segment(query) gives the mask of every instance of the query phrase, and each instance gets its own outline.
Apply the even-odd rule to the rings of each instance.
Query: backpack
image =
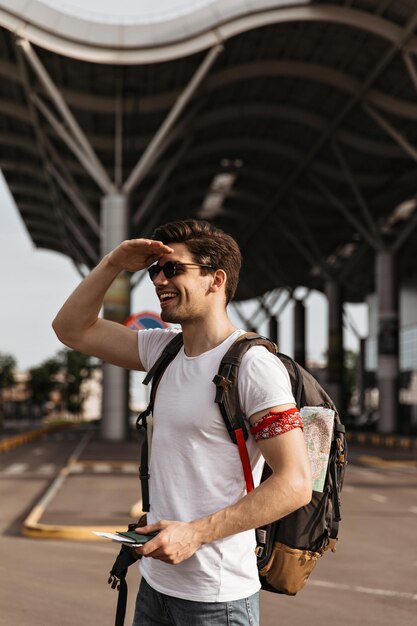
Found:
[[[270,340],[254,333],[245,333],[236,340],[223,357],[213,382],[216,386],[215,401],[219,407],[231,440],[238,446],[247,491],[253,490],[253,480],[245,442],[249,436],[239,400],[237,381],[240,363],[247,350],[255,346],[263,346],[279,358],[288,371],[297,407],[322,407],[334,410],[333,431],[329,457],[322,491],[314,491],[310,503],[267,526],[256,529],[257,546],[256,551],[259,576],[263,590],[294,596],[304,585],[319,559],[327,549],[335,552],[341,515],[340,497],[347,460],[347,448],[344,427],[333,402],[314,377],[290,357],[279,352],[277,346]],[[152,381],[150,399],[147,409],[137,418],[137,428],[147,428],[147,418],[152,412],[158,385],[166,368],[175,357],[184,343],[182,333],[178,333],[167,345],[142,382],[146,385]],[[148,436],[142,442],[140,471],[143,511],[147,512],[150,508],[149,497]],[[265,481],[272,472],[265,463],[261,481]]]

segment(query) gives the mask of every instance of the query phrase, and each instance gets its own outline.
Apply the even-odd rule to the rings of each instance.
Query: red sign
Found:
[[[153,329],[164,329],[170,326],[163,321],[162,321],[159,315],[153,312],[148,311],[144,311],[139,313],[133,314],[124,322],[124,325],[134,330]]]

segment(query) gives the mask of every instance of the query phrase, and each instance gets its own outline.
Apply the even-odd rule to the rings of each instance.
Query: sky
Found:
[[[63,255],[34,247],[3,178],[0,172],[0,285],[1,289],[0,312],[0,352],[11,354],[16,358],[19,369],[23,370],[39,364],[62,348],[51,329],[51,322],[63,302],[79,282],[80,276],[71,261]],[[89,13],[97,19],[109,19],[114,15],[115,5],[120,16],[141,16],[146,19],[156,18],[160,11],[165,17],[209,4],[212,0],[140,0],[119,0],[116,6],[113,0],[43,0],[46,4],[59,6],[60,10],[85,14]],[[327,346],[327,306],[325,296],[313,291],[307,298],[307,355],[314,360],[322,358]],[[132,293],[132,312],[147,310],[159,312],[159,306],[151,285],[146,278]],[[280,317],[280,350],[292,354],[292,305],[288,305]],[[348,311],[361,335],[367,336],[367,309],[365,305],[348,305]],[[345,331],[345,346],[357,350],[358,340],[352,332]],[[259,305],[248,303],[244,308],[246,316],[251,317]],[[239,326],[239,319],[231,312],[232,322]],[[260,332],[267,333],[266,324],[259,328]]]

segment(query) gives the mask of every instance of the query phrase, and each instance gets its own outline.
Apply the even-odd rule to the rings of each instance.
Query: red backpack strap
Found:
[[[241,462],[245,480],[247,493],[248,493],[254,489],[253,477],[248,453],[243,432],[240,428],[235,431],[235,435],[238,447]]]

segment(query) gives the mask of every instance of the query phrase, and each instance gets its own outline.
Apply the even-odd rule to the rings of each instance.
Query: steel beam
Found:
[[[56,182],[60,185],[62,189],[71,200],[85,221],[89,224],[96,235],[100,236],[100,225],[90,205],[70,172],[69,168],[57,151],[49,139],[45,138],[45,145],[50,156],[48,163],[48,169],[51,171],[52,175],[56,175]],[[57,166],[59,164],[59,170]]]
[[[75,141],[89,159],[94,169],[103,183],[108,194],[113,189],[113,185],[106,171],[99,160],[90,143],[82,130],[54,82],[48,73],[28,40],[20,38],[17,42],[25,54],[27,59],[32,67],[44,88],[72,133]]]
[[[315,263],[320,269],[322,277],[326,279],[331,279],[331,270],[327,267],[317,243],[317,238],[308,226],[305,219],[302,218],[298,205],[293,196],[289,200],[299,228],[308,242],[312,251],[313,257],[311,258],[315,258]]]
[[[368,114],[377,124],[381,128],[389,135],[391,136],[398,145],[402,147],[405,153],[415,161],[417,162],[417,149],[412,146],[405,138],[403,134],[396,130],[392,124],[390,123],[380,114],[372,107],[364,103],[363,108]]]
[[[407,52],[403,52],[403,59],[408,72],[410,78],[413,84],[416,91],[417,93],[417,71],[414,62],[411,57],[411,55]]]
[[[256,154],[260,153],[264,157],[265,167],[271,164],[271,171],[277,172],[273,162],[269,157],[283,157],[285,160],[294,162],[294,169],[297,169],[297,164],[302,162],[305,151],[283,143],[278,143],[270,139],[263,139],[247,137],[237,137],[230,140],[224,139],[215,139],[196,146],[189,152],[189,158],[196,160],[206,155],[217,152],[222,153],[219,158],[223,157],[225,152],[238,151],[243,152],[243,151]],[[314,162],[313,168],[315,172],[330,179],[337,181],[346,181],[339,168],[330,163],[321,161],[317,158]],[[362,184],[378,184],[387,180],[382,175],[374,174],[367,174],[366,172],[358,174],[357,179]],[[274,199],[268,204],[272,212],[272,202],[276,205]],[[290,188],[288,188],[285,194],[285,197],[289,195]],[[284,194],[280,194],[279,199],[283,198]],[[287,187],[284,180],[283,187]]]
[[[154,164],[158,155],[160,155],[159,149],[178,118],[198,89],[220,53],[223,49],[223,45],[217,45],[210,50],[203,61],[167,116],[137,164],[132,171],[122,188],[125,194],[129,194],[137,186],[150,170]]]
[[[150,213],[152,207],[160,195],[172,173],[187,151],[191,143],[191,139],[187,138],[183,143],[183,144],[164,168],[161,174],[141,204],[133,215],[132,220],[133,225],[137,226],[142,219],[148,214]]]
[[[334,152],[347,181],[353,192],[354,197],[358,203],[367,222],[372,231],[375,241],[378,245],[379,249],[383,247],[383,242],[378,228],[373,218],[370,210],[359,187],[342,151],[336,141],[332,141],[332,147]]]
[[[285,298],[277,309],[273,314],[279,318],[279,317],[291,301],[292,301],[294,289],[288,289],[287,287],[287,292],[285,296]]]
[[[54,205],[57,213],[58,219],[62,234],[62,238],[66,245],[68,251],[68,255],[75,263],[75,259],[80,264],[85,264],[87,267],[96,264],[91,258],[89,261],[89,255],[84,248],[80,238],[72,233],[68,233],[68,226],[67,222],[69,218],[63,209],[55,191],[56,201]],[[67,213],[69,214],[68,206],[67,208]]]
[[[243,314],[239,305],[236,301],[234,301],[231,303],[234,309],[241,321],[249,332],[257,332],[257,330],[253,325],[251,321]]]
[[[59,186],[72,202],[79,214],[89,226],[95,235],[99,237],[101,233],[100,226],[93,213],[91,207],[89,207],[84,199],[77,192],[76,188],[72,187],[64,178],[53,164],[52,162],[48,166],[49,170]]]
[[[310,165],[313,160],[329,139],[332,139],[344,120],[351,112],[356,105],[366,97],[369,92],[372,85],[382,73],[386,67],[397,54],[399,49],[404,48],[406,44],[412,37],[417,24],[417,11],[415,11],[402,30],[399,40],[386,51],[361,85],[359,90],[349,99],[331,123],[328,128],[311,148],[305,157],[294,170],[292,175],[283,187],[266,206],[259,222],[259,229],[261,224],[264,224],[266,216],[271,212],[280,200],[288,195],[288,191],[293,187],[298,179]],[[249,233],[243,249],[247,246],[249,241],[256,233],[258,229],[252,229],[251,233]]]
[[[95,266],[98,262],[98,257],[96,251],[90,242],[85,235],[84,231],[80,228],[74,222],[70,217],[67,211],[64,216],[65,224],[75,239],[81,246],[84,252],[90,261],[90,265]]]
[[[293,232],[290,228],[288,228],[280,221],[280,232],[290,241],[298,251],[301,256],[309,263],[313,266],[320,264],[321,270],[325,276],[327,272],[326,269],[315,256],[315,255],[311,253],[296,234],[296,231]]]
[[[390,247],[391,251],[394,253],[398,252],[406,241],[417,227],[417,214],[415,214],[412,219],[407,222]]]
[[[101,40],[79,37],[75,40],[70,37],[57,36],[53,25],[28,22],[27,11],[14,9],[15,2],[7,0],[8,4],[13,5],[13,9],[2,7],[0,13],[11,31],[27,30],[32,38],[41,45],[56,52],[84,60],[118,64],[133,64],[156,63],[197,53],[205,49],[214,42],[231,38],[247,31],[276,24],[314,22],[330,24],[339,24],[372,34],[400,46],[403,29],[397,24],[366,11],[338,6],[308,4],[303,6],[281,6],[272,8],[272,2],[259,3],[259,11],[253,11],[243,15],[240,3],[235,3],[235,9],[230,13],[229,18],[219,23],[215,23],[213,28],[200,32],[201,26],[199,20],[173,42],[163,36],[152,42],[152,46],[141,46],[141,32],[139,28],[137,41],[124,48],[118,39],[106,44]],[[412,36],[408,45],[409,50],[416,51],[417,47],[416,38]]]
[[[13,39],[16,55],[18,68],[28,107],[30,119],[33,125],[36,141],[38,148],[46,183],[49,191],[50,199],[52,206],[60,207],[57,196],[48,168],[48,160],[45,136],[42,131],[37,110],[32,101],[31,96],[31,86],[27,68],[22,50],[17,44],[16,39]],[[71,238],[68,238],[65,226],[65,220],[59,219],[54,214],[54,218],[57,230],[61,234],[64,246],[71,257]]]
[[[259,119],[268,119],[275,120],[279,123],[288,122],[307,127],[319,133],[324,133],[330,123],[329,119],[307,108],[271,103],[246,102],[240,104],[237,112],[235,105],[220,106],[213,110],[207,112],[203,111],[193,123],[193,129],[198,130],[210,128],[216,125],[231,122],[235,123],[237,119],[244,123],[248,120],[255,122]],[[368,138],[349,129],[338,130],[335,136],[335,140],[363,152],[389,158],[398,158],[403,156],[401,149],[389,142],[376,141],[372,138]],[[186,125],[188,121],[188,116],[185,120]]]
[[[334,195],[330,189],[320,180],[315,176],[309,173],[309,178],[322,194],[324,198],[338,210],[352,226],[354,226],[374,250],[379,248],[379,242],[372,236],[364,225],[354,216],[340,199]]]
[[[214,74],[207,80],[207,87],[209,91],[261,76],[266,78],[295,77],[323,84],[344,92],[351,97],[348,101],[354,100],[355,104],[363,100],[365,95],[368,102],[388,112],[413,120],[417,120],[417,105],[413,102],[400,99],[377,89],[371,89],[375,73],[380,72],[380,65],[376,66],[373,72],[369,75],[370,82],[363,83],[356,77],[322,64],[304,61],[282,60],[262,60],[239,65],[235,65]],[[384,64],[386,59],[398,53],[398,47],[394,51],[390,49],[380,63]],[[333,119],[330,126],[334,123]]]
[[[32,100],[36,106],[51,126],[55,132],[73,153],[103,192],[108,193],[109,189],[107,179],[107,174],[104,178],[101,172],[101,168],[97,168],[95,164],[75,140],[71,136],[64,125],[56,118],[44,102],[36,95],[32,95]]]

